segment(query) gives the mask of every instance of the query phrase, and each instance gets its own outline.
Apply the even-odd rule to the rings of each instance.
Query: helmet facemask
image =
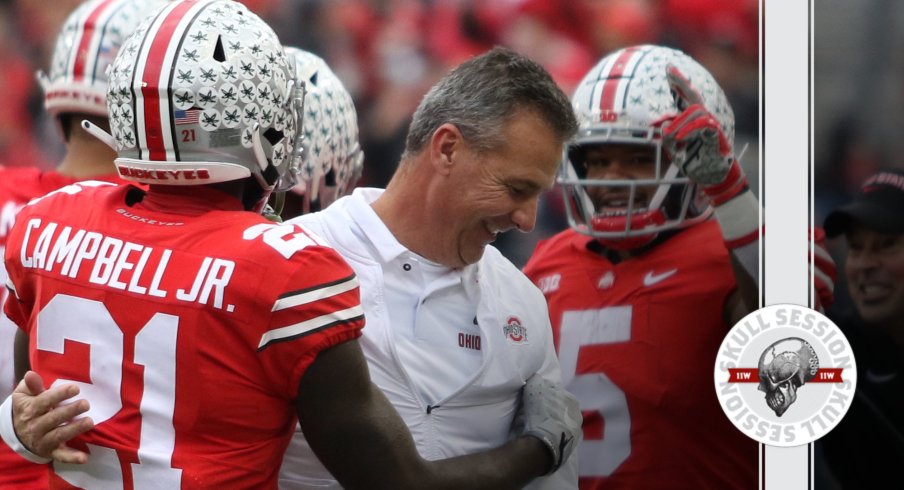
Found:
[[[351,191],[361,176],[363,168],[363,155],[358,140],[357,116],[352,98],[339,79],[319,56],[296,48],[286,47],[287,53],[295,59],[297,78],[308,84],[305,102],[303,139],[301,143],[302,151],[297,154],[294,162],[299,169],[299,181],[292,191],[295,211],[302,214],[319,211]]]
[[[577,232],[597,238],[606,248],[629,250],[649,244],[664,231],[681,229],[707,219],[713,211],[696,187],[663,153],[661,127],[684,110],[679,97],[673,92],[667,76],[670,66],[679,69],[699,92],[705,106],[718,120],[727,139],[732,142],[734,135],[734,116],[724,94],[710,73],[690,57],[680,51],[660,46],[642,45],[621,49],[603,58],[585,76],[576,89],[572,101],[579,124],[577,135],[567,144],[557,182],[563,187],[567,217],[570,225]],[[655,157],[648,171],[623,178],[615,171],[601,179],[589,180],[579,157],[581,151],[592,148],[608,151],[608,145],[633,145],[649,148]],[[604,191],[621,194],[624,206],[607,206],[605,210],[592,197]]]
[[[566,211],[570,226],[577,231],[596,238],[608,248],[621,250],[638,248],[652,242],[661,231],[685,227],[706,218],[709,214],[708,207],[701,200],[696,185],[682,175],[677,167],[669,162],[662,150],[661,134],[658,128],[624,127],[618,128],[610,126],[582,132],[567,146],[558,181],[565,193]],[[620,168],[630,167],[629,171],[617,170],[615,177],[595,178],[588,177],[587,156],[599,155],[608,160],[615,152],[622,152],[626,155],[650,153],[649,162],[640,163],[618,162]]]

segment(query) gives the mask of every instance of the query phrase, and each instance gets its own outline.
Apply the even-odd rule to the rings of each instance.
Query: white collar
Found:
[[[405,254],[411,255],[423,264],[435,269],[453,269],[429,260],[411,251],[399,242],[372,207],[371,204],[383,194],[384,190],[376,188],[356,188],[348,198],[347,209],[349,214],[362,233],[363,237],[370,243],[382,263],[388,263]]]

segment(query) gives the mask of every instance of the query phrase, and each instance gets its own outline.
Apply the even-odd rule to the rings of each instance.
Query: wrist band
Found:
[[[763,230],[758,223],[761,210],[759,202],[752,192],[748,189],[728,201],[714,207],[714,213],[721,229],[726,248],[732,253],[739,263],[759,287],[759,241]]]
[[[721,227],[723,238],[727,247],[731,249],[746,245],[759,239],[760,232],[759,219],[761,210],[759,202],[752,192],[748,189],[728,201],[714,207],[714,214]]]
[[[748,189],[748,183],[746,178],[737,159],[732,158],[729,166],[729,170],[721,183],[702,187],[703,192],[710,198],[713,206],[719,206],[727,202]]]
[[[7,445],[15,452],[32,463],[41,464],[51,463],[52,458],[46,458],[32,453],[19,439],[16,433],[13,425],[12,406],[12,396],[10,394],[0,406],[0,436]]]

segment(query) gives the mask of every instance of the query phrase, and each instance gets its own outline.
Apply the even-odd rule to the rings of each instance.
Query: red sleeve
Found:
[[[26,330],[27,318],[30,318],[30,308],[24,303],[17,298],[14,291],[9,290],[3,307],[5,315],[17,325],[21,330]]]
[[[551,237],[538,241],[533,252],[522,270],[523,273],[536,285],[538,280],[538,276],[547,262],[546,259],[547,252],[551,247],[552,241]]]
[[[257,347],[261,363],[270,380],[274,380],[274,389],[292,399],[296,397],[298,384],[305,371],[320,352],[338,344],[359,337],[364,324],[364,317],[361,305],[357,278],[352,270],[334,250],[326,247],[315,246],[306,248],[290,261],[295,266],[272,305],[269,321]],[[291,370],[286,377],[287,366]]]
[[[25,287],[22,283],[22,268],[19,258],[19,252],[22,246],[22,229],[27,219],[22,212],[17,220],[18,226],[13,226],[8,237],[4,253],[4,265],[7,276],[4,286],[7,290],[6,299],[3,306],[5,315],[20,328],[27,331],[27,324],[31,314],[31,305],[24,302],[20,299],[25,292],[16,290],[20,287]]]

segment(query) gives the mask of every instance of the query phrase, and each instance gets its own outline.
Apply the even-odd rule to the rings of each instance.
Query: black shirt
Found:
[[[846,415],[832,431],[817,442],[824,458],[822,469],[828,470],[844,489],[904,488],[904,361],[901,354],[901,348],[879,329],[866,324],[853,312],[833,318],[851,343],[857,365],[857,383],[856,394]]]

